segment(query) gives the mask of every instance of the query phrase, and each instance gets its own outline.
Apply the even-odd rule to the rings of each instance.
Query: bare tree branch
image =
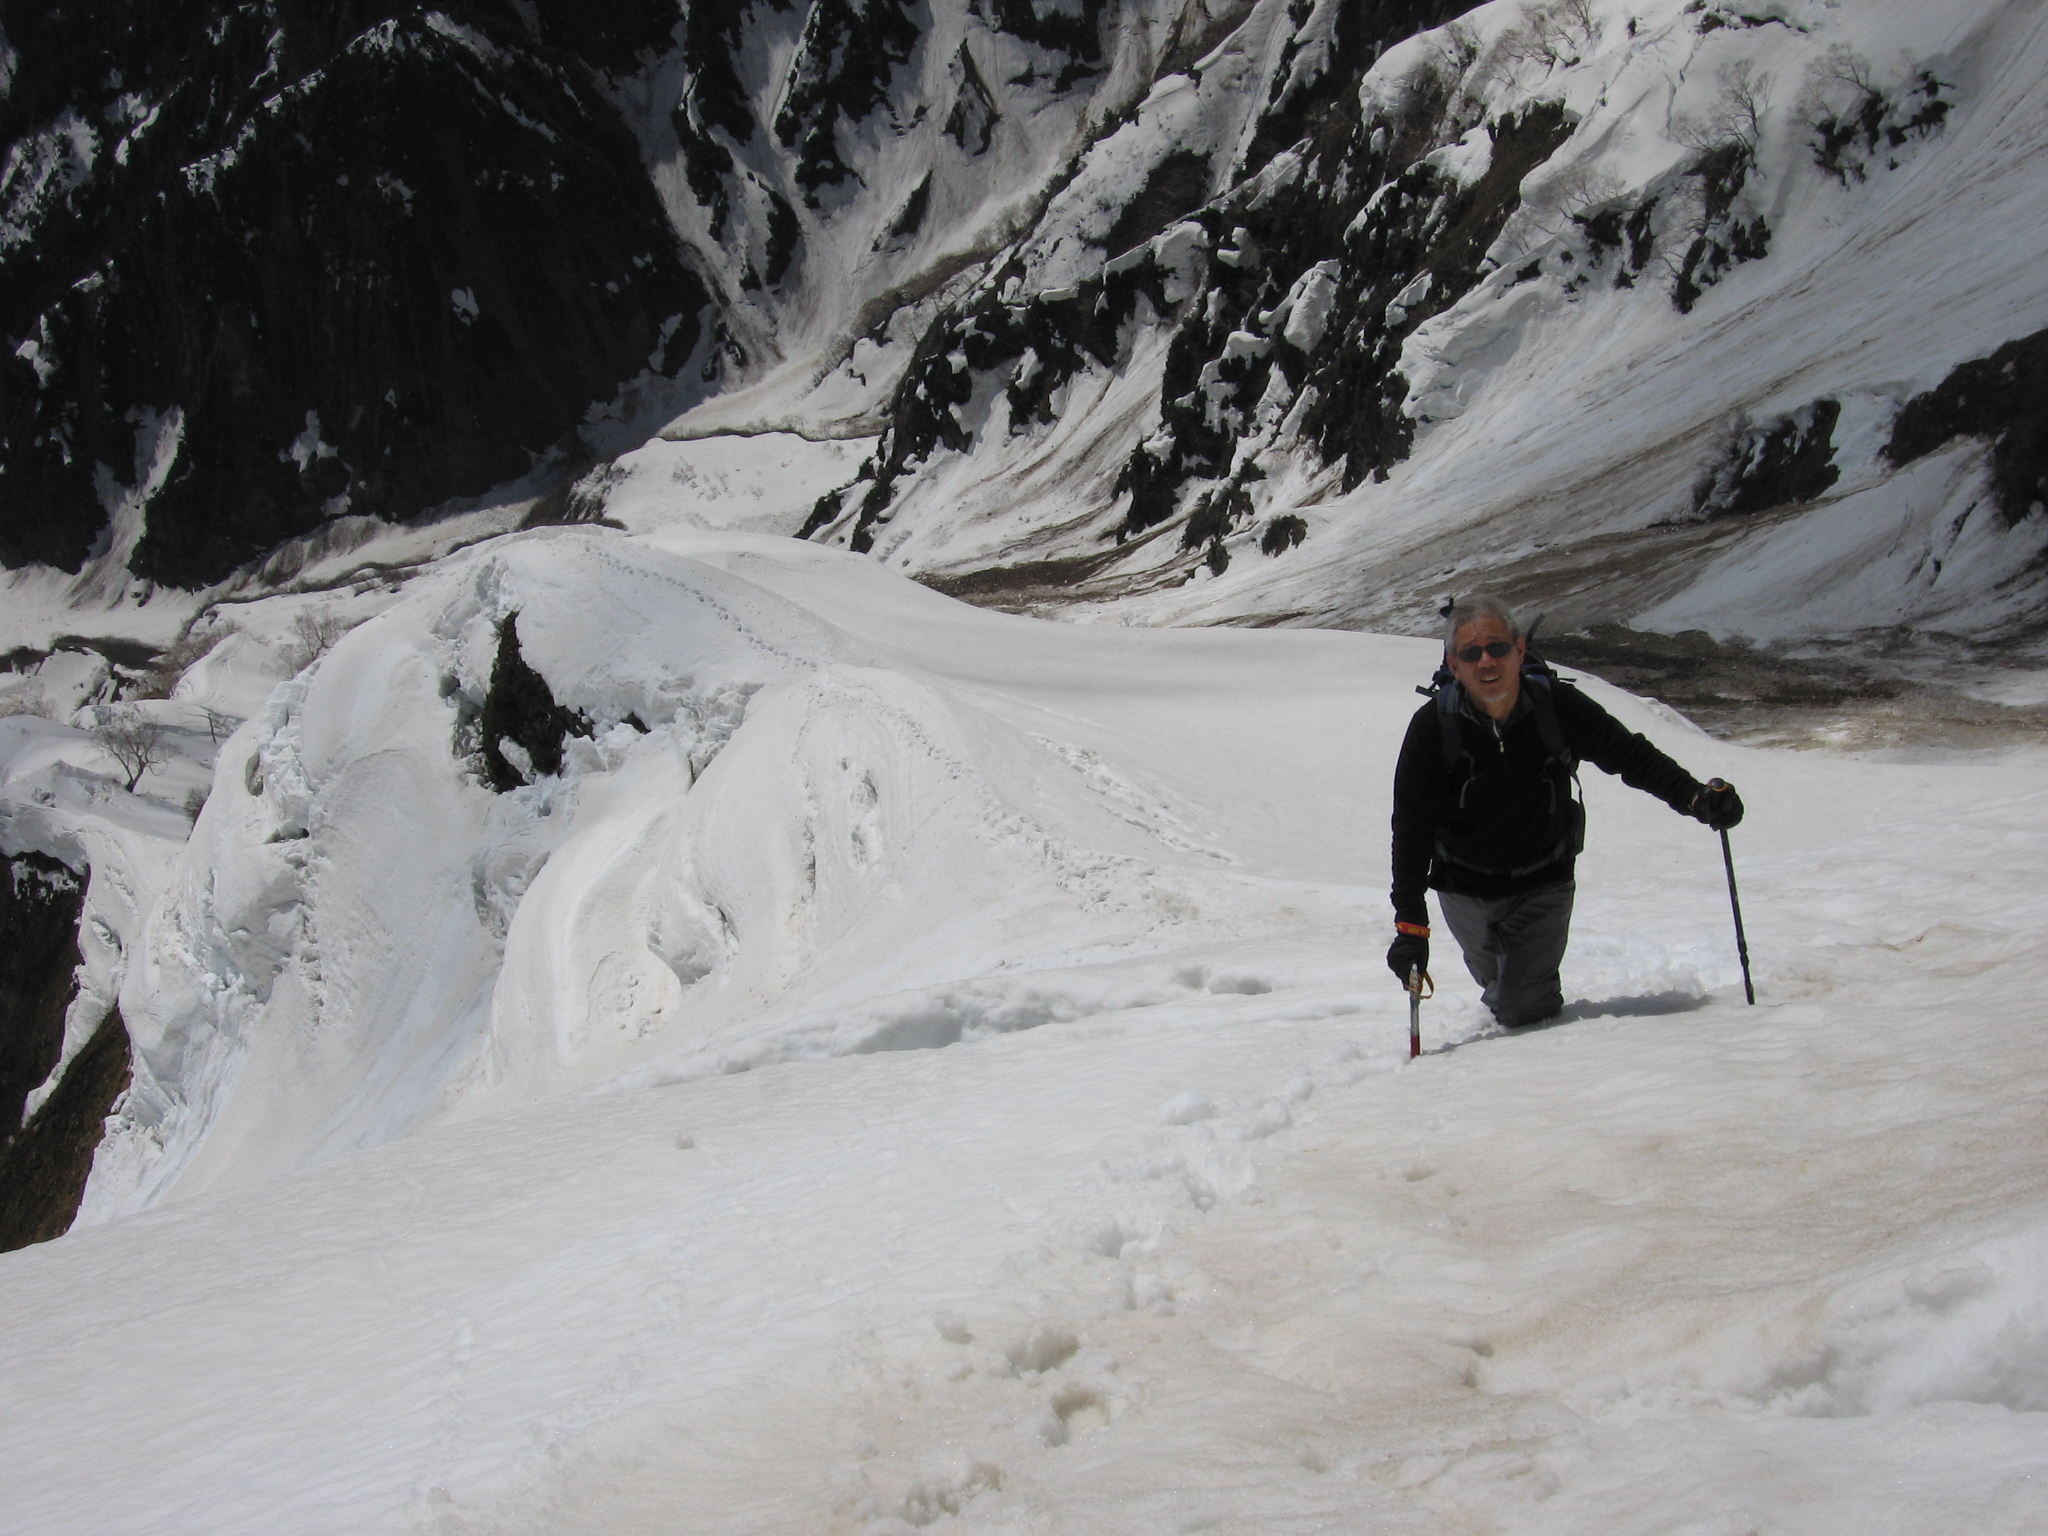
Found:
[[[300,611],[294,618],[294,641],[286,648],[285,656],[294,673],[301,671],[326,654],[353,626],[346,620],[332,613],[319,613],[309,608]]]
[[[148,769],[169,760],[174,754],[164,742],[162,725],[130,706],[113,706],[101,710],[92,733],[97,744],[112,756],[128,776],[123,788],[131,792]]]

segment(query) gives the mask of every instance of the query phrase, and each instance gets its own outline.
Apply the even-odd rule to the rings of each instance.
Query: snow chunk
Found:
[[[1439,170],[1461,190],[1467,189],[1484,176],[1490,167],[1493,153],[1493,136],[1483,125],[1469,131],[1455,144],[1445,146],[1424,157],[1420,164]]]
[[[1338,287],[1340,263],[1333,259],[1318,263],[1298,278],[1286,302],[1287,315],[1282,337],[1289,344],[1304,352],[1311,352],[1320,341],[1327,325]]]
[[[1388,304],[1385,311],[1385,320],[1389,329],[1396,329],[1405,324],[1410,310],[1426,300],[1433,286],[1433,274],[1425,270],[1404,287]]]
[[[308,471],[316,460],[335,457],[338,452],[337,448],[323,440],[320,421],[316,411],[309,409],[306,413],[305,427],[298,437],[277,455],[280,461],[293,463],[302,474]]]

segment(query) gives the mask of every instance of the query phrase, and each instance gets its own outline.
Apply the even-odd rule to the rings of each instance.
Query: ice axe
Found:
[[[1419,967],[1412,967],[1405,987],[1410,997],[1410,1060],[1418,1058],[1421,1052],[1420,1037],[1420,1005],[1426,995],[1433,995],[1433,980]],[[1425,984],[1430,988],[1428,994],[1423,991]]]
[[[1754,1005],[1755,997],[1733,863],[1728,833],[1725,828],[1720,830],[1720,838],[1727,878],[1739,958],[1743,974],[1746,1000],[1748,1004]],[[1717,792],[1727,787],[1724,781],[1717,778],[1709,781],[1707,788]]]

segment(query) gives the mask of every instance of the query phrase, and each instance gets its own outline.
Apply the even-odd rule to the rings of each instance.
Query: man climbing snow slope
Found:
[[[1446,611],[1446,655],[1433,698],[1411,720],[1397,764],[1393,794],[1392,895],[1397,933],[1387,963],[1405,986],[1415,972],[1427,976],[1430,932],[1424,889],[1435,888],[1443,916],[1499,1024],[1518,1028],[1555,1016],[1564,1006],[1559,975],[1575,893],[1575,860],[1584,843],[1584,807],[1574,792],[1579,763],[1584,759],[1719,831],[1741,821],[1743,804],[1731,785],[1707,786],[1529,654],[1528,638],[1503,602],[1481,594],[1453,604]]]

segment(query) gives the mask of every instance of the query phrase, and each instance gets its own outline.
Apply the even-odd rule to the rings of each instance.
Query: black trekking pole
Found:
[[[1755,995],[1751,978],[1749,959],[1727,829],[1721,829],[1720,834],[1739,956],[1743,974],[1746,1000],[1749,1005],[1755,1005]],[[1723,780],[1710,780],[1708,787],[1716,791],[1724,787]]]

